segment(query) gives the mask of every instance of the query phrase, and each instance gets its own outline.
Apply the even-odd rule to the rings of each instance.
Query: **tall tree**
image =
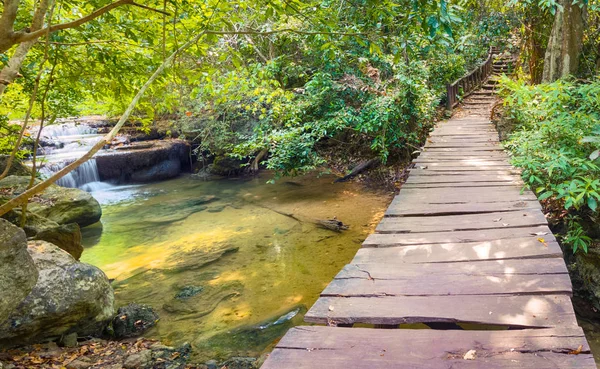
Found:
[[[575,73],[578,70],[581,53],[583,47],[584,23],[586,12],[586,1],[580,2],[569,0],[560,0],[557,7],[552,30],[546,51],[544,64],[543,79],[544,82],[551,82]]]

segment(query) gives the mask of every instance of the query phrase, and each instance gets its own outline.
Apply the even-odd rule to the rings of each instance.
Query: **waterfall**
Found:
[[[77,168],[58,180],[57,180],[56,184],[64,187],[77,188],[83,187],[85,185],[94,182],[100,182],[99,172],[97,167],[96,160],[92,158],[81,165]],[[40,168],[40,172],[44,177],[48,177],[62,169],[71,162],[63,161],[62,162],[47,164]]]
[[[65,123],[60,124],[44,127],[41,136],[45,139],[44,147],[39,151],[45,155],[40,156],[40,160],[41,164],[39,170],[43,177],[49,177],[82,156],[95,144],[103,137],[97,133],[97,129],[85,124]],[[108,184],[100,182],[100,178],[96,161],[93,157],[81,165],[77,168],[60,179],[55,183],[61,186],[73,188],[80,188],[90,192],[98,190],[105,190],[112,186]]]

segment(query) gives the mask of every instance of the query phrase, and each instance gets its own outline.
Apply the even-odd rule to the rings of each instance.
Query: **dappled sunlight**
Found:
[[[473,247],[473,250],[476,254],[478,258],[483,259],[488,259],[490,255],[491,248],[491,244],[489,243],[484,243],[484,244],[476,246]]]

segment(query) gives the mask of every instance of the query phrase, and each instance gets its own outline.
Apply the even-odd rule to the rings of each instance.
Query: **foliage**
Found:
[[[153,85],[137,107],[136,119],[148,124],[162,116],[177,117],[176,122],[187,138],[195,141],[202,155],[230,155],[250,163],[259,153],[268,150],[267,166],[281,175],[296,175],[324,164],[319,148],[324,142],[345,137],[364,144],[364,156],[381,156],[382,161],[404,157],[420,145],[431,124],[436,106],[445,93],[445,85],[463,75],[485,57],[489,44],[506,36],[509,22],[500,12],[488,17],[474,17],[472,11],[464,8],[466,1],[391,0],[360,0],[349,3],[342,0],[311,1],[279,0],[265,2],[205,0],[198,2],[152,0],[144,3],[146,8],[130,6],[117,8],[76,28],[51,33],[33,48],[22,68],[23,77],[11,86],[3,101],[20,101],[9,110],[13,117],[22,117],[37,71],[42,70],[40,87],[51,86],[46,103],[46,116],[53,117],[83,114],[119,114],[156,65],[169,53],[196,34],[206,32],[191,49],[177,56],[176,64]],[[81,3],[64,0],[58,2],[46,21],[55,24],[72,21],[108,3],[104,0]],[[34,0],[22,1],[15,28],[22,29],[30,24]],[[33,112],[34,119],[40,116],[39,96]],[[5,99],[11,92],[17,99]],[[49,69],[55,77],[50,81]]]
[[[535,190],[540,200],[553,199],[561,202],[570,213],[584,215],[598,214],[600,198],[600,161],[594,153],[600,148],[600,142],[594,134],[598,133],[598,122],[600,118],[600,79],[588,84],[581,84],[565,81],[529,86],[522,81],[514,81],[504,78],[501,82],[503,97],[508,116],[518,124],[518,129],[511,136],[506,145],[513,155],[513,164],[524,169],[522,174],[526,183]],[[571,243],[574,249],[579,248],[587,249],[587,240],[581,236],[579,223],[575,220],[569,220],[569,234],[565,240]]]

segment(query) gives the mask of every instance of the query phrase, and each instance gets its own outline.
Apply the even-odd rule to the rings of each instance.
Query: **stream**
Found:
[[[343,266],[351,260],[366,236],[371,233],[382,216],[391,198],[389,193],[369,192],[357,184],[347,183],[333,184],[331,176],[318,177],[314,175],[277,181],[274,185],[265,183],[270,177],[268,173],[255,179],[204,181],[189,175],[165,182],[140,186],[115,186],[91,192],[102,203],[104,214],[100,223],[83,229],[84,247],[82,261],[98,266],[113,280],[117,307],[132,302],[148,304],[160,314],[160,322],[145,336],[159,339],[170,346],[190,342],[193,347],[193,360],[199,362],[236,356],[258,356],[266,350],[292,326],[302,323],[304,313],[316,300],[319,294]],[[318,227],[312,222],[316,219],[329,219],[334,217],[350,225],[350,229],[340,233]]]

